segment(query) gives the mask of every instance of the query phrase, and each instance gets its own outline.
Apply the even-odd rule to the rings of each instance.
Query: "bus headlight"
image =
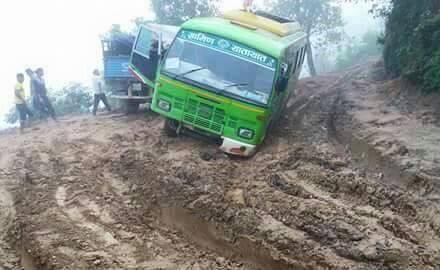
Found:
[[[160,99],[158,102],[158,107],[164,111],[168,112],[171,111],[171,103],[167,101]]]
[[[249,140],[253,138],[254,136],[254,131],[246,128],[240,128],[238,132],[238,136],[243,138],[245,139],[249,139]]]

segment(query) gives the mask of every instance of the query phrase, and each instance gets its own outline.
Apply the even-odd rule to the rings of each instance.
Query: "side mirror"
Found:
[[[158,55],[161,56],[163,55],[163,46],[162,33],[159,33],[158,42]]]
[[[280,77],[277,83],[276,90],[279,92],[284,92],[286,90],[289,79],[286,77]]]
[[[282,63],[280,68],[280,72],[282,77],[286,77],[289,69],[289,65],[286,63]]]
[[[164,60],[166,52],[167,51],[162,51],[162,55],[160,55],[161,62],[163,60]]]

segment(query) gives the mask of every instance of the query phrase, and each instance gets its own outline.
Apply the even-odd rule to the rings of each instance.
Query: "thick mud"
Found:
[[[440,139],[440,130],[436,113],[438,109],[439,95],[431,94],[424,94],[416,89],[407,90],[408,86],[401,80],[388,81],[379,79],[384,72],[381,64],[374,64],[368,69],[363,69],[344,85],[335,109],[337,131],[339,139],[344,143],[349,145],[355,162],[361,167],[368,168],[371,172],[380,172],[387,181],[405,188],[412,186],[417,189],[418,186],[424,186],[426,195],[438,195],[440,180],[440,148],[438,143]]]
[[[354,68],[343,74],[334,74],[302,81],[296,97],[291,101],[281,122],[254,157],[247,159],[230,158],[218,150],[215,145],[189,137],[170,138],[162,134],[162,120],[153,114],[135,116],[109,115],[96,118],[75,118],[62,120],[58,125],[40,126],[21,137],[5,134],[0,140],[0,146],[8,162],[1,164],[7,179],[1,201],[2,227],[10,227],[0,233],[0,252],[10,249],[9,255],[0,254],[0,263],[12,261],[12,267],[20,267],[20,253],[9,247],[21,242],[35,269],[293,269],[416,269],[440,269],[440,202],[433,199],[437,186],[417,184],[414,179],[383,173],[385,167],[400,173],[399,163],[377,153],[386,163],[377,162],[369,140],[354,141],[348,134],[357,135],[359,126],[351,111],[355,108],[347,93],[361,89],[354,84],[364,74],[362,68]]]

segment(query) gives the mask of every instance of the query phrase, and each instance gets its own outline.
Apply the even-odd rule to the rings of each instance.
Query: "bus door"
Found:
[[[140,80],[149,86],[154,89],[155,82],[160,60],[163,53],[162,48],[162,37],[161,33],[157,33],[146,26],[141,26],[135,42],[133,48],[130,62],[130,66],[132,70]]]
[[[289,78],[289,74],[291,67],[288,63],[282,63],[281,65],[280,72],[276,81],[274,97],[273,98],[273,112],[272,110],[274,120],[272,121],[277,122],[283,109],[283,102],[287,93],[288,89]]]

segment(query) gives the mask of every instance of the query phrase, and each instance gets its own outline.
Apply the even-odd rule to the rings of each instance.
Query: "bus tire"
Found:
[[[177,120],[166,118],[165,122],[164,123],[164,131],[167,136],[172,137],[176,137],[178,136],[177,132],[179,124]]]
[[[130,100],[128,100],[126,104],[126,110],[128,114],[135,114],[137,113],[139,109],[139,105],[140,105],[138,102]]]

